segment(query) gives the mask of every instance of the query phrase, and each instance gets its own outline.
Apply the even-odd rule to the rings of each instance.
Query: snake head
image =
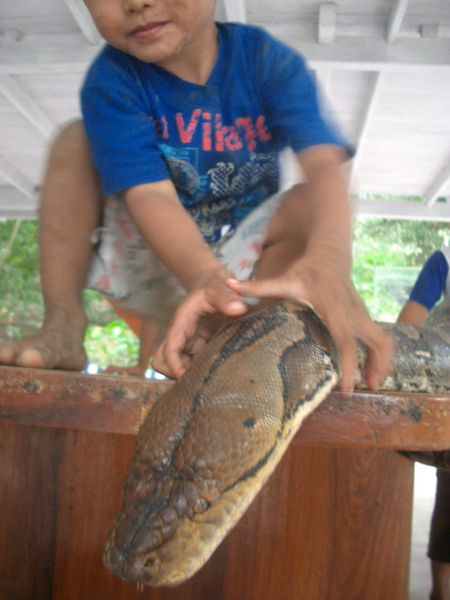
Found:
[[[109,537],[104,554],[104,565],[120,578],[152,586],[172,586],[182,583],[202,567],[223,539],[239,520],[275,468],[304,418],[319,404],[337,381],[337,370],[331,357],[331,341],[319,318],[309,309],[281,303],[236,321],[217,334],[197,356],[188,370],[153,406],[140,430],[133,457],[124,482],[125,493],[121,510]]]
[[[176,585],[184,581],[200,568],[204,562],[198,548],[207,542],[213,528],[203,516],[210,508],[212,499],[218,497],[211,483],[200,485],[186,479],[185,473],[173,471],[162,478],[154,477],[134,491],[133,497],[124,504],[106,544],[103,559],[105,566],[120,578],[152,586],[167,586]]]

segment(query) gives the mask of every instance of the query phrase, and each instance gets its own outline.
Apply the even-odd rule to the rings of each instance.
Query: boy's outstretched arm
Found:
[[[226,285],[226,281],[234,275],[219,262],[205,242],[197,226],[183,207],[170,179],[154,183],[141,185],[129,189],[125,194],[127,206],[134,221],[143,237],[162,262],[179,280],[189,293],[175,313],[167,335],[155,354],[152,364],[156,370],[170,377],[176,378],[182,375],[188,366],[191,355],[196,354],[212,335],[213,327],[210,320],[207,325],[199,322],[206,316],[218,314],[233,317],[246,313],[247,307],[238,294]]]
[[[340,353],[342,372],[341,388],[350,394],[353,390],[357,363],[357,340],[361,340],[368,348],[365,377],[370,388],[377,389],[389,371],[393,348],[393,341],[382,329],[373,322],[351,281],[351,214],[346,181],[340,166],[343,161],[343,153],[335,146],[316,146],[300,153],[299,160],[307,179],[308,193],[311,199],[310,225],[304,253],[278,276],[243,282],[232,280],[228,282],[229,287],[243,296],[279,299],[310,303],[322,318],[334,340]]]

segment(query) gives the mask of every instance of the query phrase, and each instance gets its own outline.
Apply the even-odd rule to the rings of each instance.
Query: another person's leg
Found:
[[[450,600],[450,471],[441,469],[437,470],[437,486],[435,504],[432,518],[428,553],[428,557],[431,559],[432,581],[432,590],[430,596],[430,600]]]
[[[84,349],[84,338],[87,321],[82,301],[82,296],[92,250],[90,236],[100,221],[101,201],[96,173],[91,160],[88,144],[82,124],[78,122],[66,127],[60,134],[52,147],[42,189],[39,214],[40,228],[40,269],[45,311],[44,322],[40,330],[25,340],[0,343],[0,363],[28,367],[79,370],[85,366],[87,356]]]

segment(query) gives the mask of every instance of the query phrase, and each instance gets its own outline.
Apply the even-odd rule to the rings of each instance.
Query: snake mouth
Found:
[[[108,570],[121,579],[151,586],[164,585],[164,583],[158,583],[165,578],[161,577],[162,567],[161,560],[156,550],[153,550],[142,553],[136,553],[128,547],[127,551],[122,551],[117,548],[114,538],[108,540],[103,556],[103,561],[104,565]]]
[[[169,585],[164,577],[161,561],[156,552],[153,552],[149,555],[142,557],[142,564],[140,566],[138,560],[131,564],[127,564],[122,576],[128,580],[135,581],[150,586]]]

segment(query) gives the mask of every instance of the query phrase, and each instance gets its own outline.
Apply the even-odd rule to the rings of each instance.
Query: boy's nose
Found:
[[[157,0],[124,0],[124,7],[127,12],[140,12],[147,7],[151,7],[156,4]]]

